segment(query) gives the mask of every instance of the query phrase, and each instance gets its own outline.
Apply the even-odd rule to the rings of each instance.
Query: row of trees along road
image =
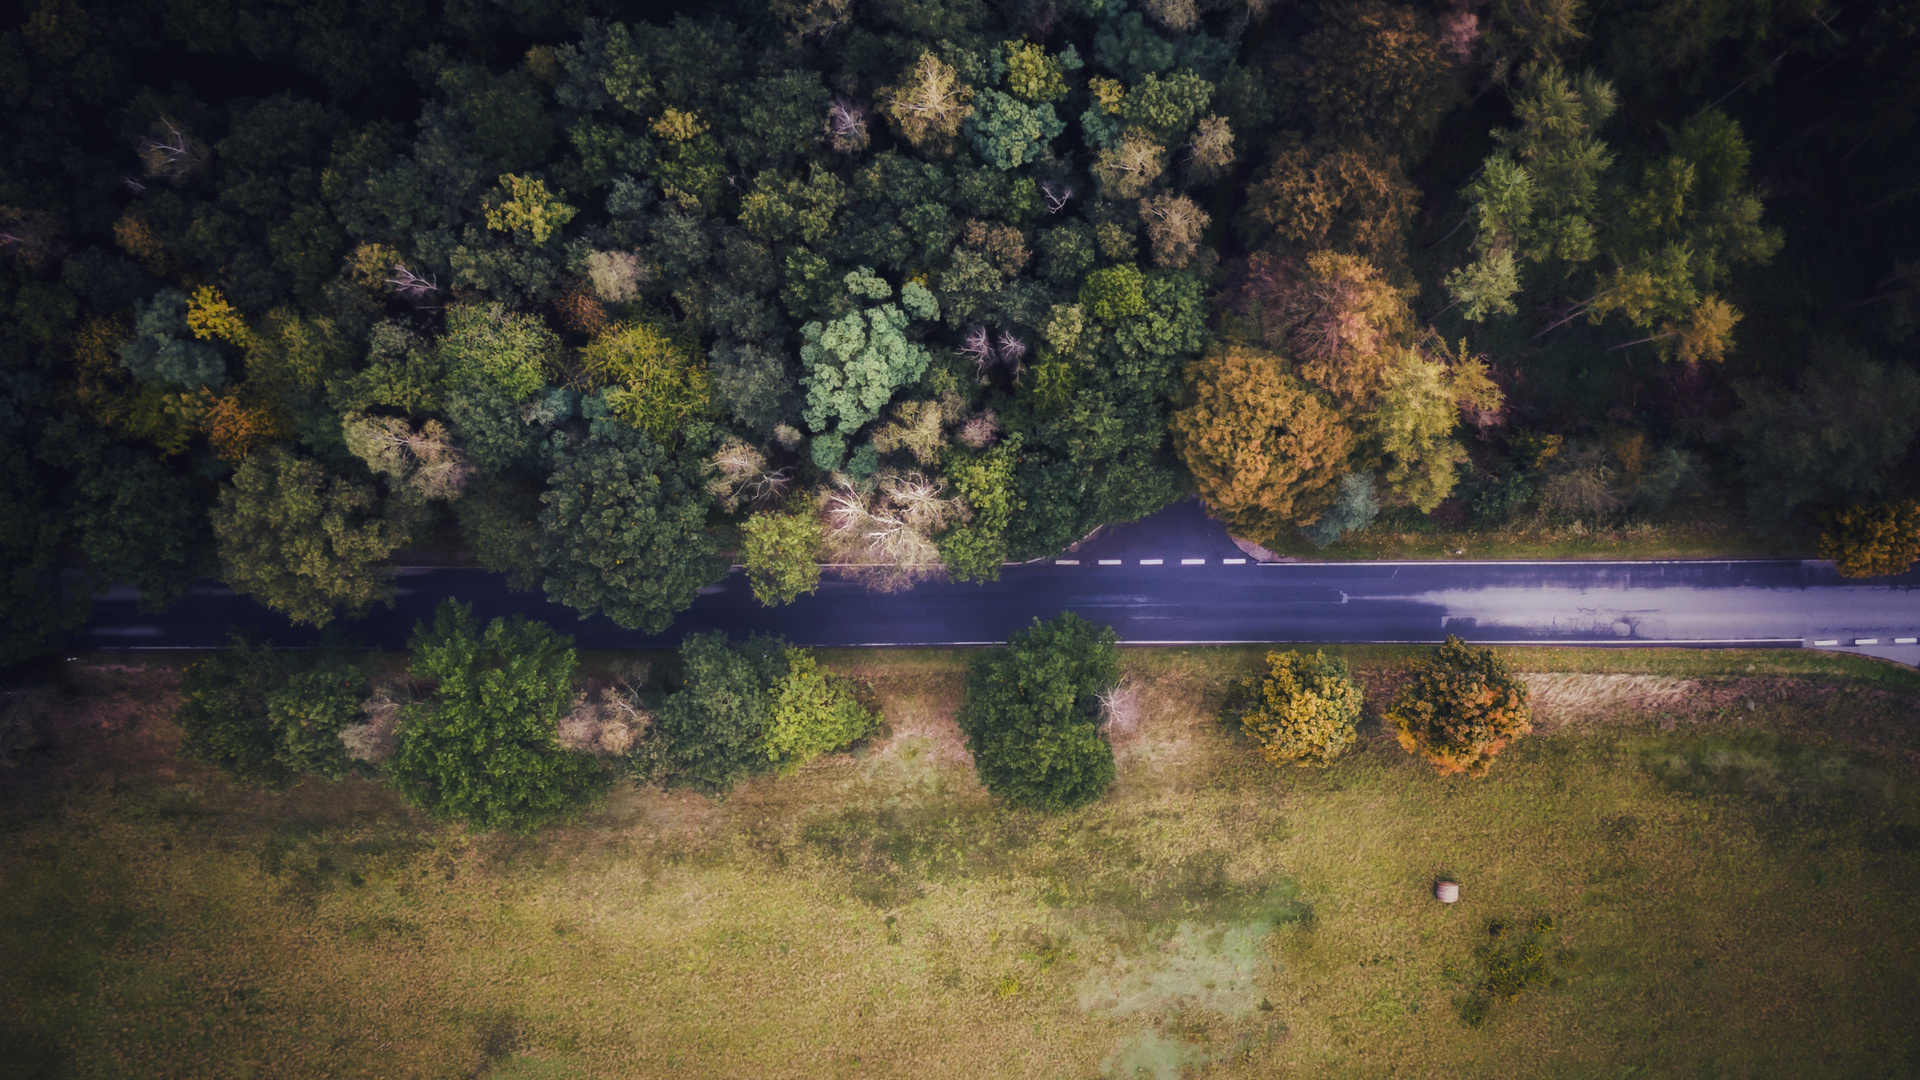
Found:
[[[530,830],[590,809],[618,778],[724,795],[743,780],[763,774],[790,775],[820,756],[847,749],[885,731],[869,686],[821,667],[812,653],[762,636],[731,644],[721,633],[691,636],[668,671],[632,667],[614,676],[581,680],[572,643],[542,624],[498,617],[482,625],[465,605],[449,600],[413,633],[406,682],[369,678],[379,658],[278,651],[241,639],[187,667],[175,716],[185,735],[183,751],[243,784],[282,787],[308,777],[335,781],[353,773],[384,777],[410,802],[435,816],[482,829]],[[1114,631],[1067,613],[1015,633],[1003,647],[978,652],[969,665],[958,721],[983,787],[1014,806],[1049,813],[1076,810],[1100,799],[1115,780],[1114,729],[1139,722],[1132,691],[1122,680]],[[1532,729],[1526,688],[1494,653],[1451,638],[1415,671],[1385,713],[1402,746],[1449,774],[1484,775],[1499,751]],[[1274,765],[1330,765],[1354,744],[1364,698],[1343,661],[1297,652],[1268,653],[1265,675],[1237,683],[1225,710],[1254,748]]]
[[[827,560],[886,590],[941,572],[973,580],[1194,491],[1251,538],[1335,538],[1382,515],[1406,525],[1692,515],[1747,504],[1760,525],[1809,529],[1826,510],[1907,521],[1888,507],[1914,494],[1920,375],[1914,371],[1916,26],[1897,6],[1671,0],[1138,0],[787,0],[634,13],[597,0],[478,5],[238,0],[44,0],[0,26],[0,95],[10,119],[0,178],[0,664],[49,651],[85,616],[87,588],[119,580],[162,605],[209,572],[305,624],[386,601],[395,557],[470,557],[579,610],[659,630],[736,556],[770,604],[806,593]]]

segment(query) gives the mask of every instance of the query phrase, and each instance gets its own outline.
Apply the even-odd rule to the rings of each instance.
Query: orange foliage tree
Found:
[[[285,435],[289,426],[285,415],[271,406],[254,401],[242,388],[217,396],[203,387],[201,393],[205,407],[199,418],[200,429],[208,437],[210,448],[222,460],[234,465],[242,462],[255,450]]]
[[[1494,757],[1512,742],[1532,730],[1527,688],[1490,649],[1472,649],[1456,636],[1450,635],[1417,670],[1413,681],[1399,691],[1386,716],[1396,726],[1399,744],[1410,753],[1420,753],[1444,775],[1464,772],[1471,776],[1484,776]]]
[[[1239,530],[1267,538],[1294,524],[1311,520],[1331,499],[1334,486],[1348,458],[1352,437],[1339,414],[1287,368],[1279,355],[1234,345],[1189,364],[1185,372],[1191,402],[1170,419],[1175,448],[1198,482],[1200,494],[1215,514]]]

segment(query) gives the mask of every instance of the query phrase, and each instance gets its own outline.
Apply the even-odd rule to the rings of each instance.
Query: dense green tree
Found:
[[[775,690],[788,673],[788,658],[782,641],[755,636],[736,646],[729,645],[723,632],[688,635],[681,644],[682,686],[663,701],[654,721],[666,782],[723,794],[749,775],[772,768],[776,760],[768,754],[767,737],[776,706]]]
[[[228,382],[225,361],[215,347],[195,340],[187,325],[188,296],[179,290],[163,289],[138,308],[133,339],[120,348],[121,363],[141,382],[162,383],[189,388],[205,387],[218,389]]]
[[[805,371],[801,381],[808,394],[803,415],[814,432],[832,431],[844,437],[877,417],[900,388],[918,378],[931,360],[931,353],[906,335],[912,320],[933,318],[939,310],[929,290],[912,281],[901,290],[900,304],[884,303],[857,309],[829,322],[810,322],[801,328],[801,358]],[[846,288],[855,298],[882,302],[892,296],[892,286],[863,268],[845,275]]]
[[[144,452],[114,445],[81,473],[73,495],[73,524],[90,579],[100,586],[112,582],[130,584],[141,592],[143,603],[158,610],[184,594],[194,579],[213,570],[213,540],[203,488]]]
[[[299,623],[324,626],[342,609],[357,617],[375,603],[390,603],[394,590],[382,563],[410,540],[420,521],[415,506],[403,500],[381,501],[370,485],[330,474],[319,464],[277,447],[248,458],[221,493],[212,518],[223,576],[228,584]]]
[[[576,813],[604,790],[611,776],[598,761],[558,746],[558,723],[573,701],[576,656],[570,642],[547,627],[519,618],[490,620],[482,628],[469,605],[444,600],[431,624],[418,623],[410,642],[410,675],[431,688],[423,699],[403,707],[395,753],[387,765],[389,775],[408,800],[435,815],[464,822],[476,828],[529,830]]]
[[[756,599],[768,606],[788,603],[817,589],[821,572],[819,562],[823,540],[822,527],[816,515],[802,508],[786,512],[761,512],[750,516],[743,522],[740,555]]]
[[[589,436],[577,446],[559,448],[539,518],[538,548],[547,573],[544,585],[548,597],[588,615],[602,612],[621,626],[663,632],[677,613],[691,604],[699,588],[719,579],[727,572],[716,541],[704,528],[708,505],[703,463],[693,437],[677,458],[638,431],[604,421],[593,423]]]
[[[174,715],[185,735],[183,750],[241,782],[277,787],[307,775],[337,780],[347,774],[348,762],[341,730],[358,721],[370,688],[362,670],[336,656],[302,656],[236,636],[225,650],[215,651],[189,665],[183,676],[181,698]]]
[[[1006,534],[1015,514],[1024,509],[1015,484],[1015,470],[1022,438],[1018,434],[978,456],[950,459],[945,472],[968,509],[969,517],[938,537],[940,556],[950,575],[957,581],[996,581],[1010,553]]]
[[[1752,383],[1740,388],[1741,408],[1732,420],[1750,488],[1749,505],[1757,518],[1776,521],[1799,507],[1844,501],[1869,501],[1884,498],[1894,480],[1894,467],[1908,451],[1920,429],[1920,375],[1870,359],[1863,353],[1832,343],[1822,343],[1794,389]]]
[[[988,87],[975,96],[973,112],[964,126],[970,145],[981,160],[1002,170],[1010,170],[1030,163],[1045,153],[1050,143],[1065,131],[1065,123],[1058,119],[1051,104],[1031,104]]]
[[[1100,695],[1112,689],[1118,678],[1117,635],[1070,612],[1011,635],[1005,648],[983,651],[970,664],[965,698],[959,718],[982,783],[990,792],[1018,806],[1053,812],[1077,808],[1100,798],[1115,776],[1112,748],[1100,731]]]
[[[53,650],[84,620],[90,603],[82,591],[63,588],[56,575],[61,565],[61,547],[70,523],[53,490],[34,467],[29,453],[20,445],[0,438],[0,669]]]

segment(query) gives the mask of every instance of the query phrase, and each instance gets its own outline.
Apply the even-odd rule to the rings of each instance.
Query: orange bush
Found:
[[[1417,671],[1414,681],[1400,690],[1386,716],[1396,726],[1400,745],[1410,753],[1420,753],[1444,775],[1464,772],[1472,776],[1485,775],[1494,757],[1515,739],[1532,730],[1527,688],[1490,649],[1472,649],[1456,636],[1450,636]]]

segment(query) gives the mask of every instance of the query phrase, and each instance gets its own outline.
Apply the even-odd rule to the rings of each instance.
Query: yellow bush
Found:
[[[1836,561],[1840,574],[1849,577],[1891,575],[1905,572],[1920,556],[1920,502],[1909,501],[1868,506],[1857,505],[1826,513],[1819,545],[1819,556]]]

